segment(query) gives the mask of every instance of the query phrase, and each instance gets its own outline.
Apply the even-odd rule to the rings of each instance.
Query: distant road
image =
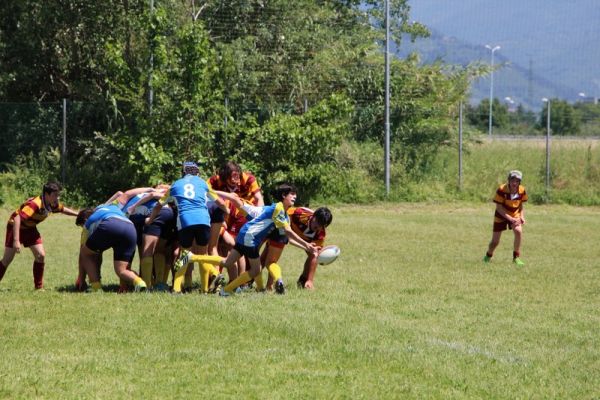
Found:
[[[530,136],[532,135],[492,135],[491,137],[486,135],[482,135],[480,139],[488,141],[499,140],[505,141],[522,140],[543,141],[547,140],[545,135]],[[572,141],[600,141],[600,136],[571,136],[557,135],[552,137],[551,135],[550,140]]]

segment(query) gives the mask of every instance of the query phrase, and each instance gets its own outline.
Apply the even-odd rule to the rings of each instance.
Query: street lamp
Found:
[[[493,76],[494,72],[493,68],[494,64],[494,52],[498,50],[502,47],[498,46],[493,47],[491,46],[486,44],[485,47],[491,51],[491,82],[490,87],[489,110],[489,122],[488,135],[491,136],[492,132],[492,115],[493,93],[493,81],[494,83]]]
[[[505,100],[507,104],[508,112],[513,112],[515,111],[514,107],[515,101],[510,97],[508,96],[503,99]]]

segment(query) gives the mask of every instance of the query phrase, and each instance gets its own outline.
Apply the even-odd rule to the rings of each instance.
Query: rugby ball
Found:
[[[320,265],[325,265],[329,264],[333,262],[337,259],[341,252],[340,248],[335,245],[329,245],[322,248],[318,256],[317,260]]]

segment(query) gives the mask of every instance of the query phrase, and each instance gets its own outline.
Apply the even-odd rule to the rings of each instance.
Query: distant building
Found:
[[[580,96],[579,100],[581,103],[592,104],[598,104],[598,98],[593,96]]]

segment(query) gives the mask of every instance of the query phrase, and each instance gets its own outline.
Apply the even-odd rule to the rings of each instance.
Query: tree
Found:
[[[556,135],[575,135],[579,134],[581,127],[581,118],[572,105],[563,100],[555,99],[550,99],[550,124],[551,132]],[[540,113],[540,128],[545,129],[547,118],[548,107],[544,107]]]
[[[489,99],[484,99],[475,107],[471,107],[467,108],[467,119],[469,123],[479,128],[483,132],[487,132],[489,127]],[[503,128],[508,127],[509,119],[508,107],[496,98],[494,98],[492,104],[492,127]]]

